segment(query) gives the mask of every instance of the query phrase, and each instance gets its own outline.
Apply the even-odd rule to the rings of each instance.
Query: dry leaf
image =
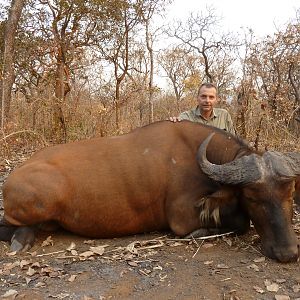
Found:
[[[260,257],[253,260],[253,261],[257,263],[262,262],[266,261],[265,260],[265,257]]]
[[[269,280],[265,280],[265,285],[268,291],[273,292],[277,292],[279,289],[279,285],[277,283],[273,283]]]
[[[259,293],[262,294],[265,292],[263,289],[257,286],[253,286],[254,290]]]
[[[298,285],[294,285],[292,288],[294,293],[299,293],[300,291],[300,284],[296,284]]]
[[[137,254],[138,253],[136,248],[135,247],[135,246],[137,242],[133,242],[129,244],[126,248],[126,250],[133,254]]]
[[[224,237],[223,238],[223,239],[231,248],[232,244],[232,240],[228,238]]]
[[[287,295],[276,295],[274,296],[275,300],[290,300],[290,297]]]
[[[103,255],[104,251],[105,251],[105,247],[109,246],[107,245],[102,245],[104,246],[90,247],[90,250],[96,254],[101,255],[99,256]]]
[[[69,251],[74,250],[76,246],[76,245],[73,241],[68,248],[65,250]]]
[[[25,277],[26,284],[28,285],[32,279],[27,277]]]
[[[77,256],[78,254],[79,253],[75,250],[71,250],[70,252],[73,256]]]
[[[11,252],[7,252],[6,255],[9,256],[15,256],[17,252],[15,251]]]
[[[82,257],[87,258],[94,255],[94,252],[90,251],[85,251],[85,252],[78,254]]]
[[[175,242],[173,243],[172,243],[168,246],[174,247],[183,245],[183,243],[179,242]]]
[[[202,264],[206,265],[210,265],[214,262],[212,261],[206,261]]]
[[[261,271],[260,270],[258,266],[254,264],[250,264],[252,265],[247,266],[247,268],[255,270],[257,272]]]
[[[35,267],[40,268],[41,266],[39,262],[36,262],[32,264],[31,267],[34,268]]]
[[[31,276],[35,274],[36,272],[33,268],[29,267],[27,273],[26,271],[26,275]]]
[[[91,245],[95,244],[95,240],[86,240],[82,243]]]
[[[69,279],[67,280],[70,282],[74,282],[75,278],[76,280],[77,275],[73,275],[75,274],[71,275]]]
[[[68,298],[70,295],[66,293],[61,293],[57,295],[50,295],[50,297],[55,298],[61,299]]]
[[[24,266],[25,266],[31,263],[31,261],[25,260],[21,260],[20,265],[21,270]]]
[[[11,289],[9,290],[4,294],[0,297],[3,298],[13,297],[11,298],[14,299],[18,294],[19,293],[15,290]]]
[[[137,267],[138,265],[136,262],[132,261],[127,261],[127,264],[134,267]]]
[[[222,263],[220,265],[219,263],[216,267],[219,269],[226,269],[230,268],[226,265]]]
[[[162,270],[164,269],[160,266],[157,266],[153,267],[153,270]]]
[[[201,246],[206,249],[206,248],[210,248],[214,246],[214,244],[210,243],[205,243]]]
[[[284,279],[278,278],[280,279],[276,279],[276,282],[280,284],[281,283],[287,282],[286,281],[286,279]]]
[[[35,286],[36,288],[43,287],[46,285],[44,282],[38,282]]]
[[[41,247],[52,246],[53,246],[54,243],[52,239],[52,236],[48,236],[46,239],[46,240],[43,241],[41,245]]]
[[[162,282],[167,278],[167,274],[164,275],[160,274],[159,275],[161,283]]]

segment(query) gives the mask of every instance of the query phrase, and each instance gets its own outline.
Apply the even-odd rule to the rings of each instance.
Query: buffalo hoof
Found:
[[[31,248],[33,246],[35,238],[35,235],[33,229],[28,227],[22,227],[20,228],[19,228],[15,231],[13,236],[11,240],[11,243],[10,250],[14,252],[24,252]]]

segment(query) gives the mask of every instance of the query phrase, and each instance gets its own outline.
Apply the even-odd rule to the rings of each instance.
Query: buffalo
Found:
[[[261,239],[262,252],[267,256],[282,262],[296,261],[299,256],[298,239],[292,227],[293,201],[295,179],[300,173],[300,154],[269,151],[258,153],[253,150],[242,140],[222,130],[208,126],[187,121],[176,123],[161,121],[134,130],[129,134],[113,137],[97,138],[49,147],[38,152],[11,173],[3,186],[4,208],[4,216],[0,224],[0,239],[11,241],[11,250],[18,251],[28,249],[33,244],[36,227],[47,228],[58,225],[76,234],[93,238],[110,238],[146,232],[170,229],[178,236],[200,236],[212,233],[220,233],[233,230],[239,233],[247,231],[251,220]]]

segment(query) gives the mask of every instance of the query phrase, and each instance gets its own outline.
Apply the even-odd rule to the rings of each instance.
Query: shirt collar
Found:
[[[207,120],[201,115],[199,106],[197,106],[195,110],[195,114],[199,117],[200,117],[205,120]],[[218,116],[214,108],[213,107],[212,117],[209,119],[214,119],[218,117]]]

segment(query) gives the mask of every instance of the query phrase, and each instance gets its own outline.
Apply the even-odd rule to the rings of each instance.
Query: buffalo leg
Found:
[[[205,236],[221,234],[230,232],[234,232],[237,234],[242,234],[248,231],[248,230],[250,226],[250,221],[248,217],[241,211],[239,211],[234,214],[230,215],[231,216],[226,215],[224,216],[221,212],[220,216],[221,222],[220,220],[221,226],[219,227],[215,227],[201,228],[197,229],[186,236],[185,238],[190,238],[195,237],[193,238],[205,237]]]
[[[11,251],[15,251],[17,252],[22,251],[26,251],[32,247],[34,243],[35,238],[35,234],[33,229],[30,227],[24,226],[26,227],[20,227],[16,229],[13,236],[11,240],[11,248],[10,246]]]
[[[11,242],[11,246],[10,247],[11,251],[15,251],[17,252],[21,251],[25,251],[32,247],[35,237],[34,230],[30,227],[20,227],[12,225],[4,219],[0,219],[0,240],[3,241]]]

